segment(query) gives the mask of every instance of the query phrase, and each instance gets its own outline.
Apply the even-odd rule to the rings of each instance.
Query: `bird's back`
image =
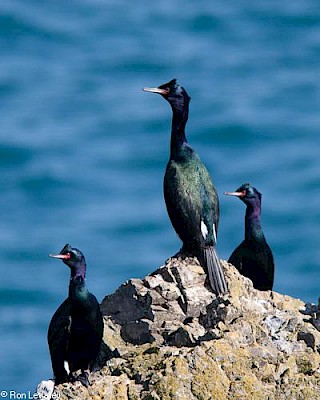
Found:
[[[232,253],[228,261],[236,267],[241,274],[251,279],[255,288],[261,290],[272,290],[274,277],[274,262],[272,252],[266,241],[261,242],[244,240]]]
[[[57,381],[63,381],[67,376],[67,372],[64,367],[64,361],[66,361],[66,357],[69,340],[70,336],[71,318],[71,303],[67,298],[59,307],[54,314],[50,322],[48,330],[48,342],[52,365],[52,368]]]
[[[188,241],[199,247],[200,243],[204,244],[204,239],[201,230],[201,220],[203,220],[208,230],[208,240],[212,240],[215,235],[213,232],[213,224],[218,229],[219,210],[218,197],[211,178],[206,168],[198,156],[192,149],[188,148],[186,154],[182,154],[180,158],[170,159],[167,165],[164,181],[164,195],[167,208],[170,219],[174,228],[185,245]]]
[[[95,361],[99,351],[103,334],[103,320],[99,304],[94,295],[88,292],[84,304],[81,305],[72,303],[69,298],[64,301],[54,314],[50,323],[48,331],[48,340],[53,370],[54,374],[58,381],[66,380],[67,374],[64,364],[66,360],[71,372],[81,369],[85,369]]]

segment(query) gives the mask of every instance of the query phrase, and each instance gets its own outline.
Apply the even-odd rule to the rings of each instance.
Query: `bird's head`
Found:
[[[242,185],[234,192],[224,192],[225,195],[234,196],[235,196],[241,199],[246,205],[250,205],[254,206],[256,205],[260,205],[262,196],[260,192],[255,188],[250,185],[249,183],[246,183]]]
[[[66,265],[70,267],[71,271],[75,273],[75,275],[78,270],[83,270],[83,267],[85,267],[85,258],[81,251],[76,248],[71,247],[71,245],[67,244],[66,244],[60,252],[60,253],[56,255],[50,254],[49,256],[53,258],[61,259]]]
[[[143,88],[143,91],[161,94],[171,105],[174,109],[182,110],[186,104],[188,104],[190,100],[190,96],[189,96],[184,88],[178,84],[176,79],[173,79],[167,83],[166,83],[154,88]]]

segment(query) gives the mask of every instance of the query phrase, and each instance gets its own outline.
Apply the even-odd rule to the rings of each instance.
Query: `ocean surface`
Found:
[[[180,243],[170,224],[163,201],[162,181],[169,150],[171,108],[160,96],[142,92],[143,86],[157,86],[176,77],[192,97],[187,132],[189,141],[207,165],[220,195],[221,210],[218,249],[220,257],[226,259],[243,238],[245,205],[237,199],[223,196],[224,191],[233,190],[248,181],[263,194],[263,226],[265,235],[274,253],[276,268],[274,290],[315,303],[320,293],[320,32],[320,8],[317,0],[252,1],[246,0],[215,2],[208,0],[193,2],[165,0],[159,2],[111,0],[2,0],[0,6],[0,189],[0,390],[32,391],[40,380],[52,377],[46,334],[51,316],[67,295],[69,270],[63,263],[49,258],[48,253],[58,253],[67,242],[85,252],[88,266],[87,281],[89,289],[101,300],[129,278],[146,276],[179,250]]]

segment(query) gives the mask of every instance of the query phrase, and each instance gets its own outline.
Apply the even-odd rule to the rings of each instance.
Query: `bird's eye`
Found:
[[[249,196],[250,195],[251,197],[254,193],[252,189],[253,188],[250,188],[246,190],[246,195]]]

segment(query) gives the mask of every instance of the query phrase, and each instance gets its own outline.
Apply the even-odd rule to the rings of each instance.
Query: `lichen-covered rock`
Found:
[[[99,371],[91,374],[91,386],[87,389],[79,383],[59,385],[56,389],[62,399],[113,399],[147,400],[238,399],[269,400],[294,399],[317,400],[320,396],[320,335],[316,323],[319,310],[296,299],[270,291],[262,292],[254,289],[250,280],[240,275],[232,265],[223,262],[230,293],[217,298],[206,283],[206,276],[196,258],[172,258],[162,267],[143,279],[132,279],[124,284],[113,294],[105,297],[101,305],[105,323],[104,338],[105,346],[98,361]]]

